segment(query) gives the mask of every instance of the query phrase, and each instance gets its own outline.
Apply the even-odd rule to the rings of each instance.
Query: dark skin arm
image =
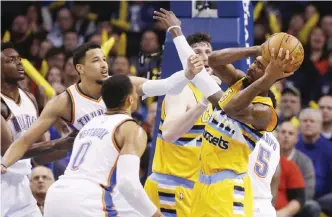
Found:
[[[51,141],[47,141],[36,143],[30,146],[28,150],[21,159],[29,158],[52,153],[57,152],[62,152],[66,153],[66,150],[71,150],[76,134],[77,133],[73,133],[67,136],[67,137]],[[3,156],[9,147],[13,142],[12,136],[7,124],[6,120],[1,115],[1,155]]]
[[[270,183],[272,196],[273,197],[272,200],[272,204],[274,207],[277,200],[278,189],[280,181],[281,171],[279,164],[276,169],[275,173],[272,178],[271,185]]]
[[[223,109],[228,116],[241,122],[253,125],[257,130],[265,130],[270,121],[272,117],[272,112],[268,106],[261,104],[253,104],[252,102],[255,97],[261,94],[267,93],[271,86],[278,80],[292,75],[292,73],[284,73],[287,66],[292,63],[293,59],[291,59],[289,55],[289,51],[287,51],[285,57],[282,59],[283,53],[281,49],[277,57],[272,51],[273,58],[271,58],[271,61],[265,70],[265,74],[254,82],[244,89],[240,91],[231,98],[226,105],[224,105]],[[214,101],[216,101],[216,97],[219,97],[218,93],[208,98],[210,102],[210,98]]]
[[[216,74],[221,80],[222,82],[227,84],[229,86],[233,85],[236,82],[241,79],[241,78],[246,76],[245,73],[240,70],[236,69],[231,63],[241,59],[253,56],[254,57],[258,56],[262,53],[261,52],[260,46],[253,46],[255,47],[243,48],[227,48],[225,49],[212,52],[208,59],[209,66],[213,69]]]
[[[31,145],[35,143],[37,139],[44,135],[44,134],[54,123],[59,117],[63,117],[70,120],[70,117],[66,116],[68,112],[69,102],[68,95],[64,92],[50,101],[45,107],[41,115],[31,127],[22,137],[16,140],[11,144],[6,153],[2,158],[2,162],[7,168],[23,157],[25,153]]]

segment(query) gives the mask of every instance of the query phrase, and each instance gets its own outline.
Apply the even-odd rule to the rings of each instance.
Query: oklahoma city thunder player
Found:
[[[59,95],[47,103],[40,116],[28,131],[19,139],[14,142],[7,151],[2,160],[2,164],[7,168],[21,158],[27,150],[38,137],[44,134],[55,121],[59,118],[65,119],[73,129],[79,130],[88,122],[95,117],[101,115],[106,109],[105,105],[100,96],[101,85],[97,82],[108,78],[108,66],[104,54],[99,45],[91,44],[83,44],[74,51],[73,57],[73,61],[76,69],[80,75],[80,82],[69,87],[66,92]],[[139,95],[154,96],[158,96],[168,94],[178,94],[188,83],[195,75],[193,74],[187,74],[182,70],[165,79],[157,80],[149,80],[131,76],[130,79],[136,87],[136,90]]]
[[[260,140],[256,144],[254,151],[250,154],[249,159],[248,173],[250,178],[253,190],[254,196],[254,212],[253,217],[276,217],[276,211],[271,202],[272,196],[276,196],[278,187],[279,181],[274,175],[279,172],[277,170],[280,158],[280,146],[277,140],[272,133],[266,132]]]
[[[14,140],[18,139],[32,124],[37,118],[37,110],[34,103],[27,94],[18,87],[18,81],[23,80],[25,75],[19,54],[14,49],[13,45],[9,43],[1,45],[1,130],[1,146],[5,145],[3,139],[10,133]],[[7,173],[1,176],[1,217],[18,216],[22,216],[41,217],[41,214],[37,206],[37,204],[31,192],[27,175],[31,173],[31,160],[27,159],[16,162],[12,167],[8,169]],[[7,135],[3,135],[5,129],[9,129]]]
[[[124,75],[116,75],[105,80],[101,91],[103,99],[107,107],[107,112],[103,115],[95,118],[82,128],[75,141],[71,158],[64,175],[59,178],[49,189],[46,197],[44,215],[46,217],[68,217],[77,216],[84,217],[121,216],[126,217],[139,216],[129,207],[128,202],[141,216],[148,217],[160,217],[162,216],[155,206],[149,199],[140,183],[139,176],[139,165],[140,158],[146,148],[147,136],[143,129],[134,121],[130,115],[137,108],[137,95],[135,92],[135,88],[128,77]],[[117,186],[114,188],[110,186],[111,177],[115,167],[117,167]],[[116,196],[119,192],[121,195]]]
[[[170,95],[166,95],[162,104],[161,119],[152,168],[153,173],[149,177],[144,187],[149,197],[165,216],[169,216],[186,217],[190,215],[192,192],[194,184],[198,179],[200,162],[199,161],[200,147],[202,139],[202,134],[212,112],[212,105],[207,100],[203,98],[201,93],[193,84],[189,84],[181,93],[175,96]],[[193,63],[187,62],[193,67],[195,63],[195,59],[199,55],[205,57],[205,63],[207,63],[207,55],[212,52],[209,35],[202,33],[197,33],[187,38],[188,41],[198,55],[193,56]]]

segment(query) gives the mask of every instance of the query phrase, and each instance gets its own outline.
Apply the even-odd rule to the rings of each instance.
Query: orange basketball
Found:
[[[281,48],[283,48],[283,54],[285,55],[286,50],[289,50],[291,56],[295,58],[294,64],[289,66],[286,71],[286,72],[290,73],[291,72],[295,72],[301,65],[303,61],[304,57],[304,50],[302,45],[300,41],[295,37],[289,34],[282,32],[281,33],[277,33],[272,35],[266,42],[263,46],[262,49],[262,55],[265,61],[270,62],[272,49],[273,47],[275,51],[275,55],[278,55],[280,47]]]

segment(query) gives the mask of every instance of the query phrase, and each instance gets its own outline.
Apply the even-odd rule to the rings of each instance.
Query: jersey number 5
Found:
[[[256,162],[254,168],[255,173],[261,178],[265,178],[267,176],[270,157],[271,155],[270,151],[260,146]]]
[[[86,142],[82,144],[79,149],[75,157],[74,158],[71,168],[73,170],[77,170],[82,163],[83,163],[84,159],[85,156],[91,144],[91,142]]]

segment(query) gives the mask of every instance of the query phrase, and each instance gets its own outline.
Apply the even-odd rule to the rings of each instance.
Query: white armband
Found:
[[[190,56],[195,54],[195,53],[192,48],[191,48],[189,44],[184,36],[184,34],[173,39],[173,41],[177,50],[178,54],[179,57],[181,62],[184,69],[187,68],[187,60]]]
[[[139,173],[140,159],[137,155],[126,154],[124,155],[120,155],[118,159],[117,166],[117,171],[116,175],[117,179],[117,186],[120,192],[129,204],[143,216],[146,217],[150,217],[154,215],[157,210],[157,208],[151,201],[148,197],[143,188],[140,182],[139,177]]]
[[[143,92],[147,97],[158,96],[167,95],[165,94],[175,95],[179,94],[183,89],[189,82],[189,81],[185,76],[184,69],[173,74],[169,77],[165,79],[155,80],[149,80],[143,83],[142,88]]]
[[[216,93],[221,90],[221,89],[214,79],[208,74],[205,68],[203,68],[203,70],[192,79],[191,82],[192,83],[200,90],[205,98],[207,98],[212,95]]]

